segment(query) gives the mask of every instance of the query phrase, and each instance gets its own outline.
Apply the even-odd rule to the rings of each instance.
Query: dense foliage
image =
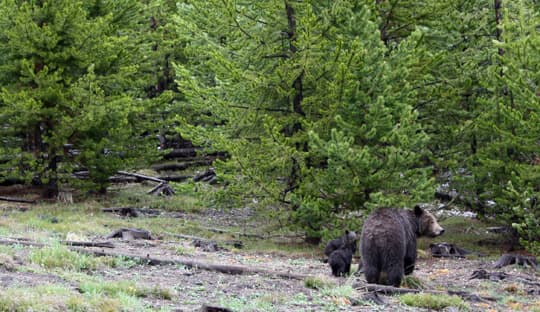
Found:
[[[148,53],[137,35],[144,23],[140,5],[132,1],[17,1],[5,0],[0,3],[1,18],[0,23],[1,50],[0,79],[2,86],[0,108],[2,112],[0,119],[3,150],[3,167],[12,168],[7,171],[7,176],[21,176],[36,183],[46,185],[45,196],[52,197],[58,193],[59,184],[67,180],[74,169],[88,170],[91,183],[103,191],[107,184],[107,179],[119,168],[125,167],[138,158],[148,148],[143,137],[137,137],[145,131],[142,120],[148,108],[140,97],[146,82],[140,72],[141,62]]]
[[[539,52],[539,7],[535,1],[474,0],[420,2],[400,0],[354,1],[297,1],[281,0],[255,1],[209,0],[35,1],[1,0],[0,5],[0,82],[2,89],[0,96],[0,179],[21,179],[43,185],[48,196],[55,196],[59,184],[74,185],[68,178],[74,170],[89,170],[91,184],[104,191],[109,176],[119,168],[142,165],[156,145],[149,140],[157,133],[171,133],[175,128],[181,136],[209,149],[226,152],[227,158],[214,164],[222,183],[214,198],[220,206],[254,202],[268,214],[316,239],[359,221],[353,216],[381,205],[405,206],[433,199],[434,187],[445,181],[458,191],[463,202],[482,216],[494,216],[517,229],[525,246],[538,253],[540,234],[540,210],[537,199],[540,191]]]

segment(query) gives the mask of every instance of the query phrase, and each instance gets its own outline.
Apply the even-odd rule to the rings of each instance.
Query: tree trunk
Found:
[[[56,151],[52,149],[48,155],[47,154],[48,160],[48,165],[45,171],[45,177],[48,179],[43,189],[42,196],[49,199],[56,198],[59,192],[58,183],[58,176],[57,171],[58,167]]]
[[[304,96],[303,93],[303,86],[304,70],[301,71],[293,83],[294,94],[292,99],[293,111],[298,117],[298,119],[306,117],[302,104]],[[297,52],[296,41],[296,18],[294,9],[288,1],[285,1],[285,6],[288,24],[288,29],[287,33],[289,38],[289,51],[293,54]],[[281,194],[282,201],[285,201],[286,195],[298,187],[301,179],[299,161],[294,156],[290,158],[292,163],[290,175],[287,180],[287,185]],[[300,121],[296,119],[287,135],[292,136],[301,131],[302,127]],[[307,151],[307,144],[297,143],[296,149],[300,150]]]

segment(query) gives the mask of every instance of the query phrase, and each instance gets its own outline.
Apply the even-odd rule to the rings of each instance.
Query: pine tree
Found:
[[[271,204],[280,203],[288,207],[286,213],[312,237],[317,238],[332,228],[336,215],[385,203],[402,205],[425,197],[430,182],[420,160],[425,150],[426,137],[416,120],[417,116],[411,105],[410,96],[414,91],[409,87],[401,88],[404,66],[392,67],[371,12],[365,5],[356,1],[337,1],[331,5],[325,1],[300,2],[286,1],[255,1],[239,3],[234,1],[191,1],[181,7],[177,23],[180,36],[186,43],[186,54],[189,62],[177,68],[178,82],[189,103],[205,114],[198,121],[186,120],[182,133],[198,142],[229,153],[228,161],[219,165],[220,174],[229,180],[229,193],[247,195]]]
[[[142,101],[137,100],[145,83],[138,74],[142,51],[137,44],[137,31],[142,22],[139,3],[132,1],[94,1],[62,0],[26,1],[2,0],[0,4],[1,44],[0,82],[2,86],[0,109],[1,134],[6,144],[2,156],[8,162],[1,165],[8,170],[3,176],[22,176],[44,184],[44,195],[51,198],[57,194],[59,183],[66,181],[73,170],[87,169],[90,174],[90,180],[101,191],[105,190],[108,177],[121,166],[129,166],[146,150],[144,140],[139,136],[145,130],[140,119],[145,109]]]
[[[532,4],[526,1],[503,1],[500,10],[499,37],[491,51],[494,61],[489,71],[482,81],[490,96],[484,98],[482,115],[477,120],[480,135],[478,153],[472,160],[475,180],[482,201],[492,200],[495,204],[485,207],[485,212],[511,224],[518,230],[524,244],[532,251],[539,252],[540,226],[540,207],[538,203],[540,179],[540,99],[540,57],[537,52],[540,48],[540,34],[538,30],[540,23],[540,16]]]

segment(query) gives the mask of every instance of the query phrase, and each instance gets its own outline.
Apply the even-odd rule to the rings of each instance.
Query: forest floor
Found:
[[[446,237],[436,238],[438,242],[447,241],[488,256],[475,254],[466,258],[432,258],[427,251],[429,244],[435,240],[421,240],[419,244],[420,253],[416,269],[406,284],[421,284],[423,290],[416,294],[377,295],[381,302],[375,303],[373,294],[366,290],[365,278],[359,274],[344,278],[333,277],[327,264],[322,262],[322,247],[303,244],[280,233],[273,238],[247,237],[239,233],[265,234],[266,222],[257,218],[249,208],[229,210],[201,209],[196,201],[183,197],[181,201],[142,195],[147,187],[136,186],[115,190],[114,198],[87,200],[76,204],[41,203],[36,205],[0,202],[0,288],[0,311],[198,311],[204,305],[226,308],[235,311],[540,311],[540,272],[528,267],[513,265],[494,270],[493,265],[506,247],[496,242],[504,242],[504,237],[485,233],[486,225],[476,220],[453,217],[440,221],[446,228]],[[97,257],[74,251],[61,242],[66,241],[110,241],[115,248],[79,247],[84,250],[111,253],[116,256]],[[109,233],[121,228],[138,228],[150,231],[152,239],[106,238]],[[128,206],[141,208],[139,217],[128,217],[101,211],[105,207]],[[484,268],[487,272],[504,272],[502,280],[488,279],[471,279],[473,271]],[[252,273],[238,274],[222,273],[211,270],[212,266],[248,268]],[[166,259],[177,263],[168,265],[145,264],[140,258]],[[193,246],[198,236],[202,242],[215,242],[219,248],[211,244],[206,248]],[[191,265],[190,260],[209,265],[206,269]],[[26,246],[32,242],[42,244],[38,246]],[[449,291],[461,294],[453,297]],[[355,258],[354,270],[358,262]]]

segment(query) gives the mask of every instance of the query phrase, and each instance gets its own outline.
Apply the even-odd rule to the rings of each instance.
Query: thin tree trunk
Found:
[[[292,99],[293,111],[299,118],[304,118],[306,115],[302,106],[304,97],[303,92],[303,86],[304,72],[302,69],[301,71],[293,83],[294,94]],[[297,52],[296,41],[296,21],[295,10],[287,0],[285,2],[286,15],[287,13],[288,28],[287,32],[289,39],[289,51],[293,54]],[[287,186],[281,193],[282,201],[285,201],[286,195],[298,187],[301,179],[299,161],[294,156],[290,159],[292,163],[291,167],[291,171],[287,181]],[[293,124],[289,134],[291,136],[301,131],[302,127],[300,121],[298,120]],[[298,143],[296,147],[299,150],[307,151],[307,144],[302,144]]]
[[[496,37],[497,41],[501,41],[502,31],[500,27],[501,22],[502,18],[502,0],[494,0],[495,19],[496,25]],[[498,50],[498,54],[501,56],[505,55],[504,54],[504,49],[499,47]],[[501,77],[502,75],[502,70],[501,72]]]

